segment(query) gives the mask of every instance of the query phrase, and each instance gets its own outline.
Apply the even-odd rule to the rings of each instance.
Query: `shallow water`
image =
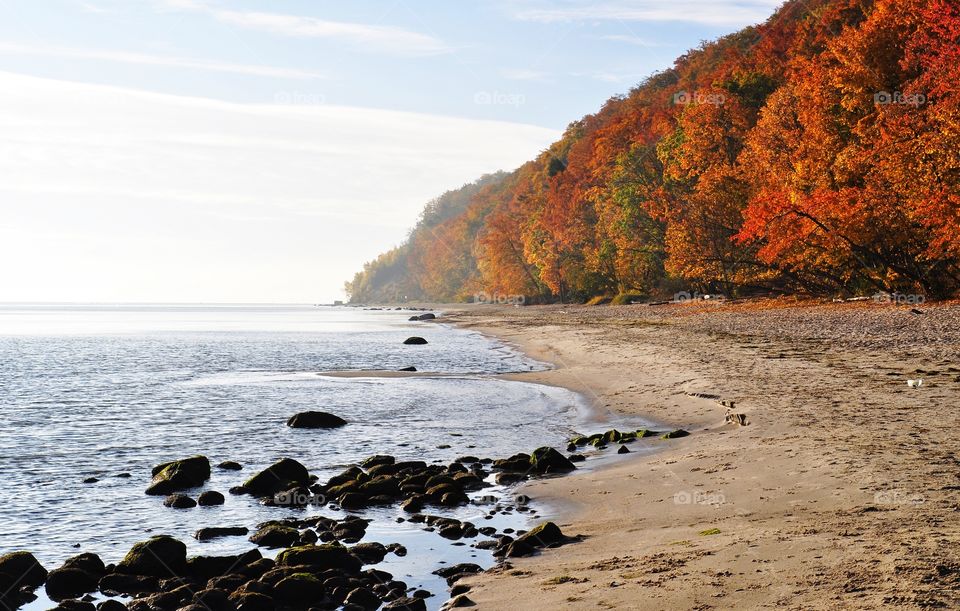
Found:
[[[369,455],[381,453],[447,463],[464,453],[496,458],[546,445],[560,446],[574,430],[591,430],[592,415],[578,395],[563,389],[493,378],[493,374],[528,371],[545,367],[495,340],[436,322],[407,322],[410,312],[288,306],[264,307],[220,306],[0,306],[0,525],[0,552],[30,549],[48,569],[81,550],[99,553],[106,562],[117,562],[134,542],[162,532],[183,540],[192,554],[236,553],[253,547],[243,536],[198,543],[191,534],[203,526],[246,526],[290,515],[339,515],[324,506],[303,510],[262,507],[249,497],[228,495],[225,506],[177,510],[162,507],[162,499],[145,495],[152,465],[202,452],[214,463],[234,459],[245,466],[242,472],[215,471],[205,488],[223,492],[285,455],[297,459],[322,480]],[[395,522],[403,515],[397,506],[362,512],[373,521],[364,540],[404,543],[410,554],[376,565],[412,585],[433,591],[430,607],[437,608],[446,597],[445,584],[429,573],[443,564],[470,561],[489,566],[490,553],[455,545],[413,524]],[[331,431],[292,430],[283,424],[294,413],[310,409],[337,413],[350,425]],[[501,528],[529,528],[528,516],[516,513],[484,522],[485,506],[470,505],[443,514]],[[393,370],[410,365],[439,376],[394,378],[339,378],[318,373],[336,370]],[[428,346],[405,346],[401,341],[412,334],[428,338]],[[95,484],[82,484],[86,477],[100,478]],[[27,608],[45,608],[42,598]]]

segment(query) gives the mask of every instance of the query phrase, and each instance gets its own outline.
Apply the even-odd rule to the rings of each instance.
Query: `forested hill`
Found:
[[[524,296],[529,300],[584,300],[596,296],[669,294],[679,290],[741,294],[770,290],[827,295],[846,295],[893,291],[937,297],[955,293],[960,286],[960,4],[953,0],[800,0],[788,2],[766,22],[704,45],[677,59],[673,68],[653,76],[623,96],[611,99],[597,112],[571,124],[557,143],[512,173],[492,175],[431,201],[407,242],[366,265],[346,287],[354,302],[408,299],[469,300],[475,294]]]

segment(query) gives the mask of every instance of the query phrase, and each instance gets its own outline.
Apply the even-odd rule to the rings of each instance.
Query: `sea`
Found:
[[[255,547],[243,536],[199,542],[192,535],[203,526],[245,526],[253,532],[259,522],[291,516],[345,515],[332,505],[299,509],[262,506],[249,496],[232,496],[226,491],[284,456],[299,461],[323,480],[376,453],[446,464],[465,454],[498,459],[549,444],[562,450],[571,434],[646,425],[593,409],[582,396],[565,389],[502,378],[506,375],[550,368],[500,340],[444,323],[442,312],[436,321],[409,321],[419,311],[302,305],[64,304],[0,304],[0,552],[30,550],[48,570],[79,552],[97,552],[106,563],[119,561],[134,543],[158,534],[172,535],[187,544],[189,554],[231,554]],[[493,565],[491,553],[451,542],[408,521],[397,505],[358,512],[373,520],[363,541],[403,544],[409,552],[402,558],[391,554],[378,567],[413,587],[432,591],[427,607],[437,609],[447,598],[446,583],[431,572],[459,561]],[[199,453],[214,463],[230,460],[243,464],[243,471],[214,470],[205,487],[225,494],[225,505],[182,510],[163,507],[161,497],[144,495],[153,465]],[[490,508],[476,499],[469,505],[439,513],[487,527],[524,529],[550,516],[550,508],[532,503],[530,510],[484,518]],[[311,409],[341,415],[349,424],[334,430],[293,429],[284,425],[290,416]],[[516,491],[496,485],[477,493],[510,504]],[[416,366],[416,375],[384,378],[381,373]],[[39,598],[24,609],[44,609],[53,606],[39,589]],[[404,345],[403,340],[414,335],[427,339],[427,345]]]

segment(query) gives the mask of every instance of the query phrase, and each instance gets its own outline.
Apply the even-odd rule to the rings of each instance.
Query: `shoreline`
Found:
[[[470,596],[482,608],[748,608],[779,605],[791,608],[919,608],[960,603],[960,499],[955,456],[958,443],[949,433],[960,421],[953,406],[960,397],[960,340],[960,308],[955,304],[926,305],[921,316],[901,307],[864,304],[765,303],[724,306],[694,304],[677,308],[549,306],[449,308],[441,320],[509,342],[533,358],[555,364],[553,369],[504,377],[562,387],[584,394],[597,407],[690,430],[690,437],[665,442],[662,450],[558,478],[525,483],[522,494],[559,511],[555,521],[566,534],[587,536],[584,541],[506,563],[499,569],[469,578]],[[723,423],[727,408],[696,392],[735,402],[733,412],[747,415],[749,426]],[[906,387],[911,375],[927,378],[922,390]]]

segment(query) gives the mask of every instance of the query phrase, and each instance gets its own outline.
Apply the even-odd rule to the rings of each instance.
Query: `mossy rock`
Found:
[[[517,538],[517,540],[536,548],[552,547],[566,542],[568,539],[562,532],[560,528],[553,522],[545,522],[535,527],[526,533]]]
[[[48,572],[29,551],[16,551],[0,556],[0,585],[7,585],[2,589],[5,591],[14,585],[36,587],[43,584],[47,578]],[[6,584],[3,576],[9,577],[13,583]]]
[[[604,433],[603,438],[607,443],[612,443],[620,441],[622,436],[620,432],[615,429],[611,429]]]
[[[282,579],[274,586],[273,591],[276,597],[289,605],[299,608],[309,608],[324,598],[325,590],[324,583],[310,573],[293,573]]]
[[[310,483],[308,470],[301,463],[289,458],[283,458],[266,469],[258,473],[246,481],[242,487],[244,492],[256,496],[270,496],[297,486],[306,486]]]
[[[666,433],[661,436],[661,439],[672,439],[686,437],[690,433],[682,429],[677,430]]]
[[[359,559],[352,555],[346,547],[335,543],[328,544],[303,546],[289,548],[279,553],[277,557],[277,564],[283,566],[311,565],[321,570],[330,569],[340,569],[352,574],[360,571],[362,565]]]
[[[209,478],[211,473],[209,460],[205,456],[200,455],[189,458],[163,463],[154,467],[152,471],[153,479],[145,494],[166,496],[173,493],[200,486]]]
[[[273,548],[288,547],[295,544],[299,540],[300,534],[297,529],[279,524],[268,524],[257,531],[249,537],[249,540],[259,546]]]
[[[571,462],[562,454],[553,448],[548,446],[537,448],[530,456],[529,463],[532,470],[540,474],[553,473],[560,473],[572,471],[576,469],[575,465]]]
[[[712,529],[707,529],[699,532],[700,537],[701,536],[709,536],[716,535],[721,533],[721,530],[717,528],[710,528]]]
[[[648,429],[644,429],[635,431],[635,436],[637,439],[655,436],[658,434],[656,431],[646,430]]]
[[[164,578],[183,575],[186,569],[186,546],[181,542],[169,536],[161,535],[135,544],[116,568],[116,572],[138,575],[162,577]]]

